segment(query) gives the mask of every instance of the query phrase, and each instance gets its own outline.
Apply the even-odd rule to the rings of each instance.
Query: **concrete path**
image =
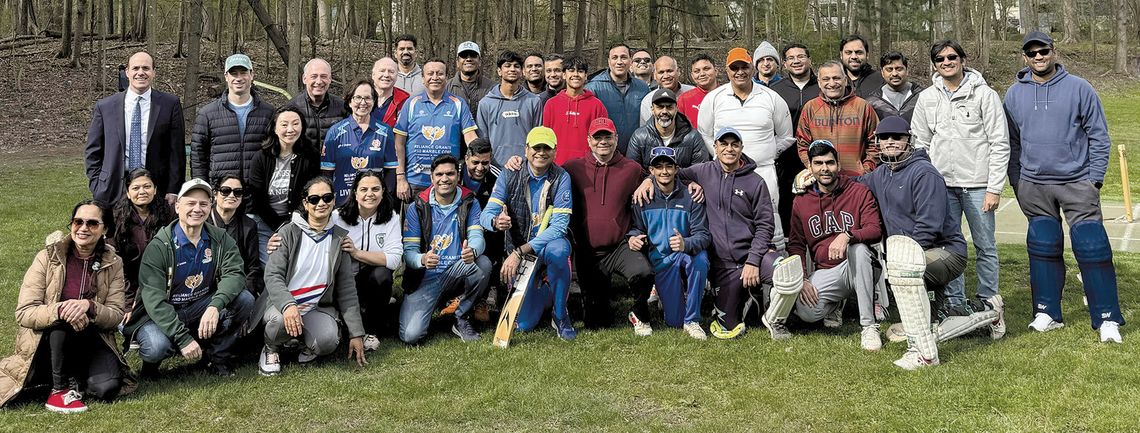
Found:
[[[1102,209],[1106,230],[1114,251],[1140,252],[1140,205],[1135,205],[1133,211],[1134,222],[1130,223],[1124,222],[1124,204],[1119,202],[1102,202]],[[996,236],[998,244],[1025,244],[1025,235],[1027,228],[1027,220],[1021,211],[1015,199],[1009,198],[1003,198],[997,212],[996,221]],[[963,232],[968,240],[970,239],[968,227],[963,219]],[[1066,241],[1066,250],[1070,249],[1070,243]],[[1068,226],[1064,225],[1067,239]]]

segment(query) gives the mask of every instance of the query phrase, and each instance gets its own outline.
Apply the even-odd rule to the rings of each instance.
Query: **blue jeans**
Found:
[[[212,362],[228,363],[231,357],[231,350],[239,338],[245,334],[245,326],[253,312],[254,299],[248,290],[242,290],[219,314],[217,329],[211,338],[204,340],[197,338],[197,331],[201,317],[209,306],[212,297],[207,297],[190,304],[174,307],[179,319],[201,347],[205,358]],[[137,330],[135,338],[139,345],[139,356],[146,363],[159,363],[165,359],[179,354],[181,348],[152,321],[148,321]]]
[[[264,267],[268,261],[268,257],[267,246],[269,238],[275,233],[274,228],[269,227],[260,216],[254,213],[245,214],[256,222],[257,226],[259,242],[259,254],[262,266]]]
[[[470,264],[458,261],[449,266],[445,272],[430,274],[424,278],[418,289],[405,296],[399,315],[399,338],[407,344],[415,344],[427,334],[431,317],[438,305],[441,297],[446,293],[461,287],[463,295],[455,314],[456,318],[466,318],[476,302],[481,299],[486,292],[490,278],[491,262],[486,256],[479,256],[474,263]]]
[[[969,188],[948,187],[948,218],[952,221],[960,221],[964,212],[975,249],[976,269],[978,280],[976,295],[979,299],[986,299],[998,294],[999,265],[996,246],[995,229],[995,211],[985,212],[981,211],[986,193],[985,187]],[[963,274],[949,283],[944,292],[950,305],[960,305],[965,302],[965,283]]]

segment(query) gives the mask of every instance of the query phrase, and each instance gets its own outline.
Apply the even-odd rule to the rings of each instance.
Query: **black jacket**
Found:
[[[240,130],[237,117],[227,100],[228,90],[218,98],[208,104],[198,113],[193,130],[191,144],[191,177],[210,181],[223,175],[231,174],[240,177],[244,183],[249,184],[250,164],[255,155],[259,153],[264,139],[274,131],[270,122],[275,110],[273,106],[259,98],[255,90],[252,94],[252,109],[247,115],[244,136]]]
[[[311,143],[324,143],[325,134],[335,123],[346,117],[344,101],[340,97],[327,93],[323,102],[319,107],[312,106],[309,102],[308,95],[302,92],[289,101],[288,106],[294,107],[303,114],[306,128],[305,134]]]
[[[244,262],[244,270],[246,278],[245,288],[255,296],[259,296],[264,288],[264,274],[259,252],[259,236],[256,223],[252,219],[240,212],[236,213],[228,224],[224,222],[216,210],[211,214],[210,223],[225,230],[228,235],[233,238]]]
[[[871,93],[885,84],[880,73],[868,64],[864,63],[861,68],[857,71],[857,78],[850,83],[854,89],[857,96],[866,99]]]
[[[669,143],[663,143],[663,139],[657,129],[653,117],[648,120],[632,134],[625,156],[641,166],[643,173],[648,173],[648,169],[651,158],[651,152],[654,147],[667,146],[675,149],[678,168],[683,168],[710,160],[704,140],[698,131],[692,127],[691,123],[682,113],[678,112],[674,121],[675,125],[674,134]]]
[[[787,104],[794,128],[798,127],[798,121],[803,106],[806,102],[818,97],[820,91],[816,75],[812,71],[808,82],[803,89],[799,88],[790,76],[786,76],[781,80],[773,84],[770,88],[778,93]]]
[[[319,156],[310,152],[298,152],[291,163],[287,214],[278,216],[269,205],[269,187],[277,165],[277,155],[275,151],[263,149],[252,159],[249,178],[247,185],[251,192],[251,200],[247,203],[246,210],[261,217],[268,227],[275,231],[282,225],[290,220],[290,213],[298,208],[301,203],[302,188],[306,182],[320,175]]]
[[[880,120],[890,116],[898,116],[904,118],[909,123],[912,117],[919,94],[924,88],[921,84],[911,81],[912,88],[910,97],[905,100],[901,109],[897,109],[889,102],[883,98],[883,91],[881,86],[868,95],[865,99],[872,107],[876,112]]]

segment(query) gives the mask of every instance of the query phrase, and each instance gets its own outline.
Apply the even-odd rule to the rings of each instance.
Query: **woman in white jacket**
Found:
[[[332,217],[333,224],[348,231],[348,238],[340,247],[353,258],[356,283],[366,335],[364,341],[365,349],[371,351],[378,347],[379,342],[376,336],[382,329],[392,291],[393,274],[402,262],[402,247],[401,220],[395,211],[394,200],[383,186],[383,180],[379,171],[365,170],[357,173],[352,186],[352,193],[347,200]]]

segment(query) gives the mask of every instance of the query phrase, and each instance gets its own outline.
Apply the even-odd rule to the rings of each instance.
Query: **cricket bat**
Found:
[[[493,340],[493,345],[502,348],[507,348],[511,337],[516,327],[516,319],[527,292],[534,273],[537,258],[532,255],[527,255],[522,260],[516,272],[514,280],[510,282],[513,289],[506,302],[499,318]]]

